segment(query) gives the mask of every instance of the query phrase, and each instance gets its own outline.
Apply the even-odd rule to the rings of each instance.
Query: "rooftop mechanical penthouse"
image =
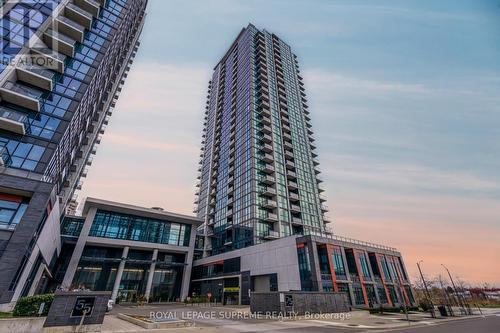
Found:
[[[0,272],[0,311],[10,310],[19,297],[41,293],[55,288],[53,269],[61,252],[60,217],[65,210],[73,211],[76,205],[75,189],[82,188],[81,178],[85,177],[121,89],[139,45],[138,39],[144,23],[146,0],[27,0],[23,1],[2,1],[0,25],[2,30],[0,76]]]

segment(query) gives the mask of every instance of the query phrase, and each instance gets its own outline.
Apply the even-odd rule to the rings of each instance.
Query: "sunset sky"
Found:
[[[422,0],[409,1],[180,1],[150,0],[147,20],[138,54],[79,197],[91,196],[149,207],[160,206],[175,212],[192,214],[205,99],[211,71],[241,29],[249,23],[275,33],[288,43],[297,55],[305,82],[329,208],[336,234],[397,247],[402,252],[411,277],[417,278],[416,262],[422,259],[424,272],[430,277],[445,273],[439,264],[446,264],[456,277],[475,284],[486,282],[500,286],[500,8],[499,1]]]

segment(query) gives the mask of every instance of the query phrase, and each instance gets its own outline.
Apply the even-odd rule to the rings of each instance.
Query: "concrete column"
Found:
[[[317,243],[313,241],[307,244],[309,253],[309,257],[311,262],[312,278],[313,284],[314,282],[317,288],[317,291],[323,291],[321,276],[321,273],[319,263],[319,258],[317,248]]]
[[[147,302],[149,302],[150,294],[153,280],[156,263],[157,258],[158,254],[158,249],[154,249],[152,257],[152,263],[151,263],[148,275],[145,293],[144,296],[145,297]]]
[[[33,296],[35,293],[36,289],[37,289],[41,278],[43,273],[44,273],[46,265],[43,263],[41,263],[38,269],[34,279],[27,295],[28,296]]]
[[[74,249],[74,250],[63,280],[62,287],[65,288],[70,289],[75,274],[88,237],[89,232],[93,222],[97,209],[93,208],[89,210],[87,215],[79,237]]]
[[[123,250],[121,260],[117,271],[116,278],[114,282],[111,299],[115,302],[117,297],[120,284],[124,268],[128,254],[129,248],[128,246],[127,246],[123,248]]]
[[[197,232],[195,224],[191,225],[191,230],[189,246],[188,252],[186,253],[185,260],[186,266],[185,264],[182,281],[181,292],[180,297],[182,301],[188,297],[189,293],[189,289],[191,277],[192,266],[194,253],[194,249],[196,238],[196,234]]]

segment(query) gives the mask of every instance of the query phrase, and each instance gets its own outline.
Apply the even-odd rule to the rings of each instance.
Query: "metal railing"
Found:
[[[323,236],[323,237],[331,239],[355,244],[374,248],[386,250],[395,252],[399,252],[396,248],[383,245],[364,241],[359,240],[343,236],[336,235],[327,229],[327,231]]]

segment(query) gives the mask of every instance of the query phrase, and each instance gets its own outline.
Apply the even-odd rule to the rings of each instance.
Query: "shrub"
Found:
[[[428,301],[421,301],[419,304],[419,305],[422,310],[422,311],[426,312],[430,310],[431,306]]]
[[[37,316],[40,307],[42,303],[45,303],[44,310],[41,316],[46,316],[52,303],[54,298],[54,294],[46,294],[44,295],[40,295],[24,297],[20,298],[17,302],[13,312],[13,316],[18,317]]]
[[[194,296],[196,297],[191,297],[188,301],[187,297],[184,301],[184,302],[189,304],[200,303],[208,303],[208,297],[206,296]]]

